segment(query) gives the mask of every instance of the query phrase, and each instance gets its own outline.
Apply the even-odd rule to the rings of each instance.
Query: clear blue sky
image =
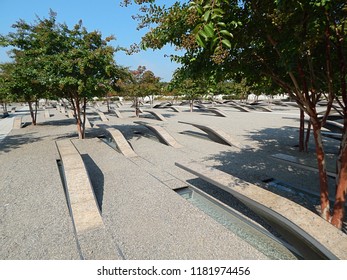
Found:
[[[105,38],[110,35],[115,35],[116,41],[112,44],[116,46],[128,47],[134,43],[139,43],[145,30],[137,31],[137,22],[130,17],[138,12],[138,5],[132,5],[126,8],[120,6],[120,0],[51,0],[0,0],[0,9],[1,13],[0,22],[0,34],[4,35],[15,30],[10,26],[20,19],[30,23],[35,21],[36,16],[43,18],[48,17],[50,8],[57,13],[57,20],[62,23],[64,22],[71,27],[81,19],[88,31],[99,30]],[[148,50],[129,56],[122,52],[118,52],[115,57],[117,63],[121,65],[130,67],[130,69],[135,69],[140,65],[146,66],[149,70],[153,71],[156,76],[161,77],[163,81],[170,81],[173,71],[179,66],[169,60],[171,59],[164,56],[175,52],[174,48],[169,46],[159,51]],[[0,48],[0,62],[9,61],[6,48]],[[175,0],[161,0],[157,3],[164,3],[169,6]]]

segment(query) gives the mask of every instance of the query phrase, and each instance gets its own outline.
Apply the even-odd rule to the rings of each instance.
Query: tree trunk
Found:
[[[36,116],[34,112],[33,106],[31,101],[28,101],[29,109],[32,121],[32,124],[35,125],[36,125]],[[37,107],[36,110],[37,112]]]
[[[320,123],[316,120],[311,119],[316,147],[316,154],[318,166],[320,185],[320,194],[321,214],[322,218],[323,218],[328,221],[330,220],[330,209],[329,205],[328,186],[328,179],[326,169],[325,155],[322,142],[321,131]]]
[[[82,137],[81,139],[85,139],[85,132],[86,116],[86,107],[87,99],[85,96],[83,99],[83,120],[81,129],[81,133]]]
[[[37,120],[37,115],[38,107],[39,103],[38,105],[38,100],[35,100],[35,111],[34,112],[35,124],[36,126]]]
[[[135,97],[135,111],[136,117],[139,117],[140,112],[139,107],[139,98],[137,97]]]
[[[83,124],[81,118],[81,112],[79,98],[76,98],[74,104],[75,102],[75,109],[76,123],[78,134],[79,139],[83,139],[83,130],[82,128]]]
[[[305,115],[303,110],[301,108],[300,111],[300,120],[299,137],[299,151],[302,152],[304,151],[304,140],[305,124]]]
[[[347,128],[347,118],[345,118],[344,123],[344,131],[339,154],[337,162],[337,173],[336,192],[332,218],[331,223],[338,228],[341,229],[343,225],[343,221],[345,212],[345,207],[347,187]]]
[[[308,145],[310,137],[311,129],[311,122],[309,122],[308,125],[306,135],[304,148],[306,153],[307,151],[308,153]]]

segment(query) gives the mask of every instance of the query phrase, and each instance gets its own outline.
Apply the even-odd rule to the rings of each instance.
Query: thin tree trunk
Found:
[[[344,120],[344,128],[343,137],[341,143],[340,150],[337,162],[337,173],[336,192],[332,218],[331,223],[338,228],[341,229],[343,225],[343,221],[345,212],[345,207],[347,187],[347,117]]]
[[[36,125],[36,120],[34,111],[33,106],[31,101],[28,101],[29,109],[32,121],[32,124],[35,125]]]
[[[35,126],[37,122],[37,118],[38,104],[38,100],[35,100],[35,111],[34,112],[35,124]]]
[[[309,122],[308,125],[307,129],[305,142],[305,146],[304,149],[305,147],[305,152],[309,151],[308,150],[308,145],[310,137],[311,129],[311,122]]]
[[[86,116],[86,104],[87,100],[85,96],[83,99],[83,119],[81,131],[82,133],[82,139],[85,139],[85,132]]]
[[[135,111],[136,117],[139,117],[140,112],[139,107],[139,101],[138,97],[135,97]]]
[[[305,115],[303,110],[301,108],[300,111],[300,120],[299,137],[299,150],[300,152],[304,151],[304,140],[305,124]]]
[[[318,166],[319,175],[320,183],[320,197],[321,211],[321,215],[325,220],[329,221],[330,219],[330,211],[328,191],[328,180],[326,168],[325,155],[323,147],[322,139],[321,134],[321,128],[319,123],[316,119],[312,123],[313,131],[316,147],[316,154]]]
[[[83,122],[82,124],[81,116],[80,105],[79,98],[76,98],[75,100],[76,116],[76,123],[79,139],[83,139],[83,133],[82,128]]]

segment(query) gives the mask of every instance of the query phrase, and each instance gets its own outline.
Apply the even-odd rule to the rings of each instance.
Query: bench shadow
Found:
[[[93,160],[88,154],[81,154],[82,159],[85,165],[87,172],[92,185],[94,194],[96,199],[101,213],[102,213],[102,209],[104,192],[104,176],[101,170]]]
[[[271,155],[281,153],[290,155],[308,160],[316,167],[315,148],[312,135],[311,135],[308,148],[308,152],[299,152],[298,147],[298,135],[299,133],[297,128],[284,126],[280,128],[270,128],[260,129],[256,131],[248,131],[245,137],[249,140],[256,142],[257,148],[250,150],[246,149],[221,151],[217,154],[211,155],[204,158],[205,160],[213,162],[213,167],[250,183],[258,186],[297,203],[318,215],[320,202],[319,191],[319,177],[318,173],[301,168],[293,166],[288,162],[276,160]],[[324,139],[323,144],[327,154],[327,162],[334,164],[339,145],[338,141],[330,139]],[[220,200],[226,199],[230,195],[226,194],[220,189],[210,185],[209,187],[203,187],[206,192]],[[335,194],[335,180],[329,177],[329,190],[332,208]],[[344,233],[347,229],[347,217],[345,217]],[[223,201],[228,205],[227,201]]]

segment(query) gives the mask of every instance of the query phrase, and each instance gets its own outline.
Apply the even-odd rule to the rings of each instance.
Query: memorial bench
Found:
[[[210,139],[221,144],[232,146],[233,146],[240,149],[251,149],[251,147],[243,145],[231,137],[230,135],[219,129],[215,129],[204,125],[193,123],[188,122],[178,121],[178,123],[186,124],[194,126],[202,130],[203,131],[208,135]]]
[[[138,156],[131,147],[128,142],[120,131],[114,128],[107,128],[106,130],[109,132],[115,143],[118,149],[125,157],[129,158]]]
[[[142,110],[139,112],[144,113],[149,113],[155,117],[155,119],[162,121],[166,121],[166,118],[159,113],[152,110]]]
[[[159,139],[162,142],[169,146],[176,148],[182,148],[183,146],[176,141],[168,132],[167,130],[160,126],[151,124],[144,122],[139,121],[135,121],[134,123],[145,126],[146,127],[154,133]]]
[[[220,188],[229,193],[247,206],[264,219],[289,241],[300,253],[306,259],[347,259],[347,240],[346,235],[316,214],[290,200],[285,198],[226,173],[211,167],[207,167],[197,162],[185,162],[176,162],[175,165]]]
[[[97,228],[104,227],[99,208],[98,207],[90,180],[85,166],[80,154],[70,140],[62,140],[60,141],[56,141],[56,145],[63,165],[68,202],[71,211],[72,217],[77,234],[92,230]]]
[[[317,172],[318,172],[318,169],[308,164],[302,159],[297,158],[297,157],[285,154],[279,153],[271,155],[270,156],[278,160],[280,160],[301,168],[312,171]],[[336,178],[336,173],[327,171],[327,174],[329,177]]]

